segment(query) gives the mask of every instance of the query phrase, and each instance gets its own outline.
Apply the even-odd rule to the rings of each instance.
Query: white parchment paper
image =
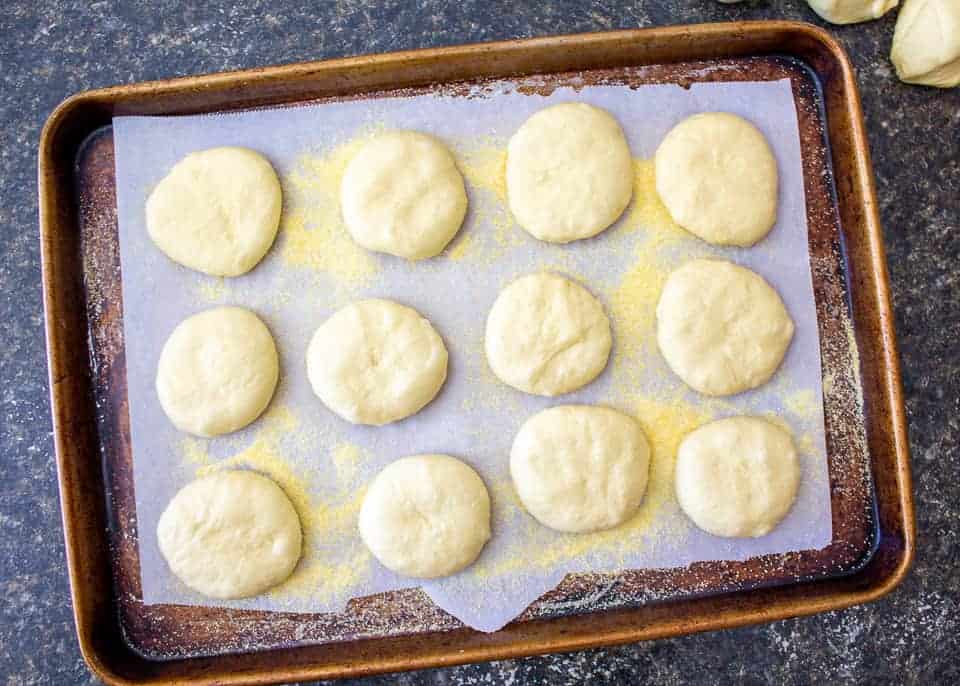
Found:
[[[121,117],[114,120],[126,355],[143,599],[146,604],[171,603],[310,612],[338,612],[350,598],[419,584],[438,605],[475,629],[497,630],[570,572],[675,567],[703,560],[741,560],[764,554],[822,548],[832,540],[831,513],[824,436],[818,333],[810,273],[797,117],[789,81],[778,82],[697,84],[687,89],[664,84],[633,89],[616,85],[558,89],[548,96],[522,94],[506,82],[464,96],[436,95],[356,101],[222,115],[179,117]],[[653,199],[636,197],[637,211],[595,239],[555,247],[537,242],[512,223],[493,182],[498,151],[529,115],[551,103],[580,100],[608,109],[622,124],[636,159],[649,159],[666,132],[686,115],[719,109],[746,116],[762,130],[774,149],[781,177],[778,224],[767,238],[752,249],[716,249],[681,233],[653,229]],[[542,408],[563,403],[603,403],[638,415],[655,447],[651,489],[637,519],[612,532],[582,536],[561,535],[538,525],[521,510],[509,484],[508,459],[512,439],[524,420]],[[684,258],[708,255],[725,257],[756,270],[778,289],[798,327],[782,368],[767,386],[722,401],[705,399],[686,389],[669,371],[655,349],[651,316],[657,292],[648,288]],[[199,474],[226,467],[259,469],[273,476],[294,497],[305,526],[305,555],[291,582],[262,597],[230,602],[201,598],[175,579],[158,553],[156,521],[174,493]],[[336,209],[336,157],[351,140],[382,128],[412,128],[436,134],[450,145],[465,169],[471,206],[464,228],[444,256],[418,263],[362,252],[344,237]],[[243,145],[265,153],[283,178],[285,219],[275,246],[253,273],[233,279],[209,278],[172,263],[148,240],[143,206],[154,185],[188,152],[221,145]],[[332,415],[312,394],[305,373],[305,351],[312,331],[340,306],[360,297],[387,297],[414,307],[434,323],[450,350],[450,375],[440,395],[418,415],[386,427],[355,427]],[[417,584],[384,570],[365,550],[355,529],[356,510],[365,484],[384,466],[398,457],[425,452],[452,453],[476,467],[490,488],[494,506],[493,537],[474,566],[453,577]],[[740,413],[776,415],[791,428],[802,454],[802,483],[798,500],[784,522],[767,536],[743,541],[713,537],[689,525],[672,496],[672,454],[679,435],[708,419]],[[155,369],[164,340],[183,318],[215,304],[240,304],[255,310],[273,330],[281,355],[282,383],[268,413],[238,434],[208,441],[182,436],[164,416],[154,390]],[[601,299],[612,315],[616,352],[604,374],[582,390],[557,399],[531,397],[499,384],[487,369],[482,352],[483,322],[498,291],[515,277],[548,268],[577,278]]]

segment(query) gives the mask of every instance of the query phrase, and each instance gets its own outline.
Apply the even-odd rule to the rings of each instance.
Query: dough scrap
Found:
[[[468,203],[463,179],[449,150],[434,137],[414,131],[401,130],[378,135],[365,144],[347,166],[340,188],[341,209],[346,227],[355,241],[367,249],[415,260],[432,257],[440,253],[459,230],[465,215]]]
[[[655,182],[658,195],[676,223],[707,242],[718,245],[751,246],[767,235],[777,220],[778,176],[776,160],[763,134],[752,124],[739,116],[723,112],[709,112],[691,116],[674,126],[659,145],[655,155]]]
[[[523,505],[532,516],[546,526],[562,532],[581,533],[611,528],[627,520],[638,510],[647,486],[649,467],[649,445],[636,419],[611,409],[597,406],[570,405],[549,408],[528,419],[517,434],[511,450],[510,469],[513,482]]]
[[[807,0],[808,5],[823,19],[834,24],[843,25],[873,20],[879,18],[898,5],[899,0]]]
[[[279,226],[282,202],[281,186],[275,171],[267,159],[255,151],[239,147],[220,147],[187,154],[156,186],[146,202],[146,224],[151,239],[170,259],[182,265],[207,274],[221,276],[237,276],[249,271],[260,262],[273,243]]]
[[[417,413],[435,397],[446,379],[448,354],[442,339],[430,323],[413,309],[388,300],[371,299],[356,302],[338,311],[317,329],[308,347],[307,356],[308,377],[315,393],[328,408],[344,419],[355,424],[384,425]]]
[[[890,56],[899,77],[903,82],[946,88],[960,86],[960,3],[956,0],[906,0],[897,18]]]
[[[510,139],[507,152],[506,181],[509,206],[517,222],[534,237],[546,242],[564,243],[593,236],[615,223],[629,203],[633,190],[633,162],[628,144],[620,126],[614,118],[604,110],[584,103],[566,103],[548,107],[532,115]]]
[[[698,527],[714,535],[728,537],[756,537],[766,535],[784,518],[795,500],[800,479],[800,465],[790,434],[779,426],[761,418],[741,416],[711,422],[685,436],[678,449],[675,476],[676,493],[682,508]]]
[[[166,341],[159,359],[156,380],[157,393],[164,412],[179,430],[198,436],[211,437],[236,431],[253,422],[267,407],[274,393],[279,377],[279,361],[274,339],[264,323],[253,313],[241,307],[218,307],[191,316],[177,326]]]
[[[359,531],[364,543],[382,564],[396,573],[417,578],[433,578],[450,575],[465,568],[475,560],[490,537],[490,501],[486,487],[477,473],[463,462],[447,455],[428,454],[402,458],[392,463],[380,472],[371,484],[364,498],[359,515]]]
[[[687,385],[704,394],[713,396],[730,395],[760,386],[769,380],[781,363],[794,334],[794,324],[777,292],[761,277],[753,271],[723,260],[697,259],[686,263],[670,274],[662,290],[656,311],[658,346],[668,365]]]
[[[600,302],[584,288],[572,280],[550,273],[536,273],[519,278],[502,290],[486,318],[485,350],[492,372],[505,383],[524,392],[545,396],[554,396],[576,390],[596,378],[605,368],[612,345],[610,323]]]
[[[250,597],[264,592],[287,579],[293,571],[301,555],[302,535],[299,517],[288,497],[271,479],[251,471],[227,470],[190,482],[175,495],[159,519],[157,533],[160,550],[174,574],[189,587],[207,597],[226,599]]]

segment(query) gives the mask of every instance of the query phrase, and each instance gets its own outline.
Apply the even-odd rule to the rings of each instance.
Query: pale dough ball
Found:
[[[155,188],[147,200],[146,213],[148,233],[155,244],[171,259],[182,265],[211,275],[236,276],[249,271],[260,261],[272,245],[278,229],[282,203],[281,187],[278,177],[267,159],[255,151],[238,147],[219,147],[189,154],[174,166]]]
[[[823,19],[834,24],[848,24],[862,22],[876,19],[882,16],[891,9],[897,6],[899,0],[807,0],[809,6]]]
[[[736,115],[720,112],[710,112],[691,116],[675,126],[662,141],[655,154],[655,175],[657,192],[674,221],[682,227],[709,243],[720,245],[750,246],[766,236],[777,220],[778,175],[776,161],[764,136],[753,124]]]
[[[891,57],[899,78],[905,82],[946,88],[960,86],[960,0],[906,0],[898,16],[892,44]],[[947,136],[953,136],[955,148],[957,135],[955,125],[951,133],[948,126]]]
[[[266,408],[274,393],[279,378],[279,360],[273,337],[262,321],[250,311],[237,307],[217,307],[189,317],[178,325],[167,340],[160,355],[156,380],[156,387],[163,410],[178,429],[198,436],[211,437],[235,431],[254,421]]]
[[[431,136],[413,131],[394,131],[377,136],[364,145],[347,166],[340,188],[341,209],[346,227],[355,241],[365,248],[411,259],[427,258],[439,254],[459,230],[467,210],[467,198],[462,177],[450,152],[441,142]]]
[[[508,385],[531,394],[553,396],[576,390],[596,378],[606,366],[612,343],[610,323],[599,301],[579,284],[555,274],[537,273],[517,279],[501,291],[489,313],[486,326],[485,347],[488,362],[495,375]]]
[[[298,515],[286,494],[270,479],[251,471],[231,470],[219,472],[192,482],[179,491],[170,502],[158,522],[157,533],[160,550],[175,575],[189,587],[208,597],[228,599],[248,597],[262,593],[287,579],[297,565],[301,552],[302,533]]]
[[[568,103],[549,107],[532,115],[510,139],[507,152],[506,181],[509,206],[517,222],[534,237],[551,243],[564,243],[596,235],[614,223],[628,206],[633,190],[633,162],[625,136],[617,121],[605,110],[582,103]]]
[[[794,324],[777,292],[761,277],[749,269],[722,260],[699,259],[688,262],[670,274],[663,288],[657,307],[657,338],[660,350],[671,369],[687,384],[701,393],[712,396],[729,395],[757,387],[767,382],[780,365],[794,333]]]
[[[649,468],[649,445],[637,421],[617,411],[603,407],[570,405],[549,408],[528,419],[515,437],[510,456],[510,472],[519,498],[529,513],[543,524],[558,531],[580,533],[606,529],[619,525],[636,513],[646,490]]]
[[[448,355],[445,345],[433,326],[415,310],[388,300],[372,299],[352,304],[338,311],[317,329],[308,347],[307,356],[308,377],[315,393],[329,409],[353,424],[384,425],[415,414],[436,396],[446,379]]]
[[[683,439],[678,449],[675,476],[676,493],[682,508],[698,527],[714,535],[729,537],[755,537],[764,535],[773,529],[789,511],[796,497],[800,476],[800,465],[790,434],[775,424],[760,418],[742,416],[715,421],[696,429]]]
[[[371,484],[364,498],[359,515],[359,531],[364,543],[383,565],[396,573],[417,578],[432,578],[450,575],[465,568],[475,560],[490,537],[490,499],[483,481],[471,467],[448,455],[418,455],[397,460],[381,471]]]

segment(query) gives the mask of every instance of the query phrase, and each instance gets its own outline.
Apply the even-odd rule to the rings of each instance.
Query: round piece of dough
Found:
[[[169,258],[182,265],[207,274],[221,276],[236,276],[250,271],[270,249],[278,230],[282,203],[281,185],[274,169],[266,158],[253,150],[237,147],[219,147],[189,154],[174,166],[153,190],[146,203],[147,230],[152,240]]]
[[[890,56],[899,77],[903,82],[946,88],[960,86],[960,3],[956,0],[906,0],[897,18]],[[949,134],[956,142],[956,134]]]
[[[766,420],[754,417],[740,416],[709,423],[688,434],[678,448],[675,475],[676,494],[682,508],[698,527],[714,535],[728,537],[755,537],[767,534],[784,518],[795,500],[800,478],[800,465],[790,434],[780,427]]]
[[[308,377],[315,393],[329,409],[353,424],[384,425],[415,414],[436,396],[446,379],[448,354],[442,339],[430,323],[413,309],[388,300],[370,299],[352,304],[338,311],[317,329],[308,347],[307,356]]]
[[[235,431],[253,422],[266,408],[274,393],[279,378],[279,360],[273,337],[263,322],[249,310],[237,307],[219,307],[191,316],[178,325],[167,340],[160,355],[156,380],[157,393],[163,410],[178,429],[201,437],[212,437]]]
[[[617,411],[603,407],[570,405],[553,407],[536,414],[525,422],[515,438],[510,455],[510,469],[513,482],[524,507],[542,524],[559,531],[577,533],[596,531],[617,526],[637,512],[647,487],[649,467],[649,445],[637,421]]]
[[[873,20],[882,16],[887,12],[898,5],[899,0],[807,0],[808,5],[823,19],[834,24],[843,25]]]
[[[672,218],[677,224],[709,243],[720,245],[751,246],[769,233],[777,218],[778,173],[775,158],[764,136],[753,124],[735,114],[711,112],[691,116],[675,126],[662,141],[655,154],[655,179],[657,192]]]
[[[629,204],[633,190],[633,161],[625,136],[617,121],[603,109],[581,103],[568,103],[549,107],[532,115],[510,139],[507,152],[506,183],[509,205],[516,220],[525,230],[542,241],[564,243],[596,235],[614,223]]]
[[[347,166],[340,188],[341,209],[346,227],[355,241],[367,249],[412,259],[428,258],[439,254],[459,230],[467,210],[467,198],[462,177],[450,152],[441,142],[431,136],[413,131],[394,131],[377,136],[364,145]]]
[[[208,597],[228,599],[258,595],[286,580],[294,570],[301,555],[302,532],[298,515],[288,497],[271,479],[251,471],[231,470],[215,473],[190,483],[175,495],[159,519],[157,533],[160,550],[174,574],[189,587]]]
[[[610,323],[599,301],[579,284],[556,274],[538,273],[519,278],[502,290],[490,311],[486,324],[485,347],[488,362],[495,375],[505,383],[524,392],[545,396],[553,396],[576,390],[596,378],[606,366],[612,343]]]
[[[475,560],[490,537],[490,501],[486,487],[477,473],[463,462],[447,455],[417,455],[397,460],[381,471],[371,484],[364,498],[359,515],[359,529],[362,540],[378,560],[386,567],[399,574],[419,578],[435,578],[449,575],[464,569]]]
[[[730,395],[760,386],[768,381],[781,363],[794,333],[794,324],[779,295],[762,277],[750,270],[723,260],[698,259],[688,262],[670,274],[664,286],[656,309],[658,346],[669,366],[686,384],[703,394],[714,396]]]

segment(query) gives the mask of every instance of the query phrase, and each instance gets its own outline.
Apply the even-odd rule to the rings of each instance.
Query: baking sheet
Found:
[[[440,607],[477,629],[496,630],[569,572],[684,566],[697,560],[740,560],[764,554],[823,548],[832,536],[823,421],[819,344],[809,265],[797,118],[788,79],[776,82],[646,86],[632,89],[612,84],[558,89],[547,95],[516,91],[510,83],[488,85],[469,92],[364,100],[243,113],[190,117],[135,117],[114,119],[126,355],[143,599],[146,604],[169,603],[310,612],[338,611],[353,597],[419,584]],[[603,403],[638,416],[654,449],[650,488],[638,516],[613,531],[580,536],[558,534],[539,525],[521,510],[509,483],[508,448],[522,421],[542,408],[561,403]],[[655,349],[653,312],[660,284],[671,268],[692,256],[718,255],[756,269],[778,289],[798,327],[782,368],[768,386],[724,400],[709,400],[687,390],[668,370]],[[635,200],[619,224],[596,238],[564,246],[540,244],[514,225],[504,205],[501,171],[506,139],[532,112],[561,101],[584,101],[609,109],[623,125],[638,165]],[[291,580],[263,597],[232,602],[212,601],[190,592],[170,574],[156,547],[155,523],[172,494],[197,475],[224,468],[252,468],[273,476],[294,500],[305,528],[305,555]],[[183,154],[216,145],[246,145],[267,154],[281,175],[285,195],[283,224],[274,248],[251,274],[232,279],[209,278],[173,264],[148,241],[142,209],[151,189]],[[451,352],[448,380],[438,397],[418,415],[387,427],[354,427],[334,416],[311,394],[303,360],[310,335],[336,308],[361,297],[389,297],[416,308],[434,323]],[[775,152],[781,176],[778,223],[768,238],[752,249],[723,249],[705,245],[673,226],[652,190],[651,156],[666,131],[683,117],[706,110],[726,110],[748,117],[765,133]],[[336,206],[337,181],[359,141],[381,129],[403,127],[431,132],[450,144],[466,177],[471,206],[464,227],[443,256],[418,264],[365,252],[346,238]],[[380,568],[360,542],[355,522],[365,483],[391,460],[420,452],[449,452],[476,467],[491,490],[494,536],[475,565],[454,577],[417,584]],[[274,333],[281,354],[282,382],[267,415],[242,432],[213,440],[188,438],[176,431],[162,413],[152,383],[165,337],[184,317],[216,304],[242,304],[261,315]],[[672,492],[672,455],[681,436],[707,420],[740,413],[776,415],[790,427],[801,451],[802,481],[798,500],[785,521],[768,536],[749,540],[718,539],[692,527],[680,511]],[[615,340],[612,360],[600,378],[582,390],[556,399],[533,398],[502,385],[488,371],[482,352],[483,321],[498,291],[518,275],[549,268],[580,280],[602,300],[611,316]]]

